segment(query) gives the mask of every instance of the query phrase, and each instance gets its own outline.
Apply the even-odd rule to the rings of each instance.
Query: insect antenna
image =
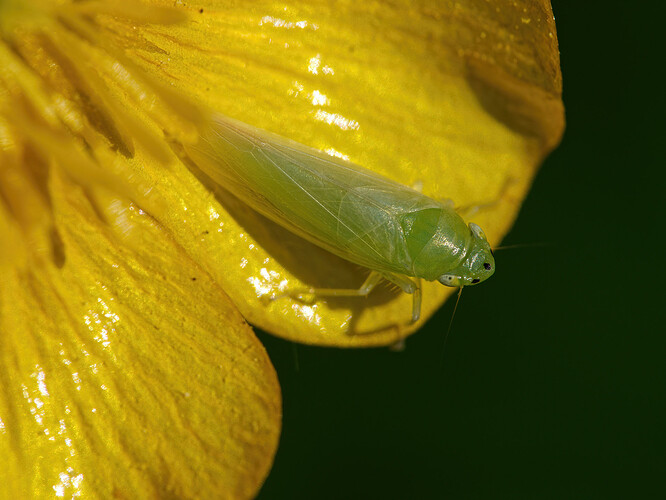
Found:
[[[457,295],[457,297],[448,327],[445,335],[444,340],[442,347],[441,361],[443,363],[445,351],[446,346],[449,334],[451,330],[456,311],[459,303],[463,288],[462,286],[461,286]]]
[[[492,248],[492,252],[493,251],[512,249],[525,248],[538,247],[542,247],[551,246],[553,243],[525,243],[523,244],[515,244],[509,245],[499,246]]]

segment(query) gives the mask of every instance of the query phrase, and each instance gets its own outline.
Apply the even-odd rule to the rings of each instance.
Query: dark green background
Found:
[[[284,397],[284,427],[275,465],[259,497],[263,499],[334,499],[471,498],[551,499],[666,498],[666,348],[663,219],[665,119],[663,112],[665,47],[662,35],[666,13],[660,2],[553,1],[561,53],[567,128],[562,145],[546,160],[516,224],[504,243],[551,242],[552,246],[498,252],[496,276],[481,286],[465,290],[442,362],[442,340],[454,306],[449,301],[399,354],[384,349],[342,350],[297,346],[299,370],[295,369],[293,345],[267,335],[260,335],[278,371]]]

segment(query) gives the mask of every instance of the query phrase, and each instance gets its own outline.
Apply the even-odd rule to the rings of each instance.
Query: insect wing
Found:
[[[438,203],[406,187],[353,164],[299,144],[221,116],[201,147],[191,148],[190,153],[197,164],[218,183],[257,211],[302,237],[346,259],[374,270],[406,273],[411,265],[406,249],[400,215],[425,208],[442,207]]]

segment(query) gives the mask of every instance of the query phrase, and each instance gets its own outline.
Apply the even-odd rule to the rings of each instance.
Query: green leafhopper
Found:
[[[294,233],[342,258],[371,270],[369,277],[359,289],[314,289],[306,291],[317,296],[365,296],[383,279],[396,284],[404,291],[413,295],[412,322],[420,317],[421,295],[420,280],[437,281],[447,286],[460,287],[477,284],[494,274],[495,264],[491,249],[481,228],[473,223],[467,224],[450,203],[438,201],[362,167],[301,144],[217,114],[196,145],[186,147],[187,153],[203,172],[250,207]]]

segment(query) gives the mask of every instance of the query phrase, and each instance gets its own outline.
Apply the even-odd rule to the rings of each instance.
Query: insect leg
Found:
[[[418,321],[420,317],[422,298],[421,280],[417,278],[413,279],[402,275],[390,273],[380,273],[373,270],[368,276],[364,283],[357,289],[342,289],[314,288],[295,290],[279,296],[271,298],[270,300],[276,300],[285,296],[301,299],[303,295],[312,295],[316,297],[366,297],[383,278],[397,285],[406,293],[413,294],[413,305],[411,322],[414,323]]]
[[[388,273],[383,273],[382,276],[387,280],[397,285],[406,293],[412,294],[413,298],[412,318],[411,322],[414,323],[418,321],[420,317],[422,298],[422,293],[421,280],[417,278],[413,279],[403,275]]]
[[[379,272],[372,271],[362,285],[357,289],[339,289],[317,288],[313,288],[302,290],[296,290],[288,294],[293,297],[297,297],[304,294],[311,294],[315,296],[355,297],[364,297],[368,295],[383,278]]]

